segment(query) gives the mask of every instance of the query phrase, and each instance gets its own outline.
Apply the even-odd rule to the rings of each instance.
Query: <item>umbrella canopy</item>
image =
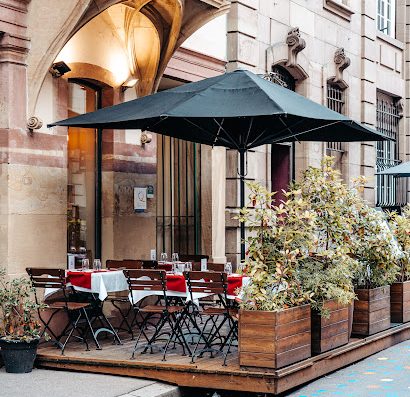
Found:
[[[50,124],[49,126],[73,126],[86,128],[133,129],[145,130],[198,143],[237,149],[240,153],[240,204],[242,208],[245,204],[244,176],[245,172],[245,151],[264,144],[299,141],[373,141],[390,139],[388,137],[289,90],[271,82],[249,71],[238,70],[233,72],[181,86],[141,98]],[[245,257],[245,227],[241,223],[241,259]]]
[[[231,148],[244,151],[264,144],[297,141],[371,141],[389,139],[380,133],[276,84],[272,83],[249,71],[238,70],[233,72],[181,86],[141,98],[54,123],[49,125],[73,126],[91,128],[142,129],[194,142]]]
[[[410,177],[410,162],[405,162],[396,166],[388,168],[388,169],[378,172],[377,175],[392,175],[398,177]]]

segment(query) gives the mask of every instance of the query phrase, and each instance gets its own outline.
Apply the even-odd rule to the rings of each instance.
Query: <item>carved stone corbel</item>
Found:
[[[43,122],[42,121],[39,117],[35,116],[31,116],[27,121],[27,128],[30,135],[32,135],[34,131],[39,129],[43,126]]]
[[[298,27],[296,27],[291,29],[288,33],[286,40],[286,44],[288,45],[288,60],[286,64],[287,67],[293,67],[297,66],[297,54],[301,51],[306,47],[306,43],[304,39],[300,36],[300,32]]]
[[[397,100],[396,104],[398,112],[398,115],[401,119],[404,115],[404,102],[402,98],[401,98]]]
[[[343,76],[343,71],[349,66],[351,62],[350,58],[345,55],[344,48],[340,48],[336,50],[334,57],[334,62],[336,66],[336,75],[334,79],[334,83],[341,83],[344,81]]]

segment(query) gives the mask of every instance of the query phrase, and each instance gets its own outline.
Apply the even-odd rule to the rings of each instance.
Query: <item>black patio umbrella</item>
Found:
[[[410,162],[405,162],[396,166],[388,168],[384,170],[377,173],[375,174],[378,175],[391,175],[397,177],[410,177]]]
[[[264,144],[298,141],[371,141],[390,139],[388,137],[308,99],[248,71],[237,70],[219,76],[184,85],[134,100],[50,124],[49,126],[74,126],[86,128],[133,129],[140,129],[211,146],[222,146],[238,150],[240,154],[240,204],[242,208],[245,204],[244,176],[245,172],[245,151]],[[245,257],[245,227],[241,223],[241,259]]]

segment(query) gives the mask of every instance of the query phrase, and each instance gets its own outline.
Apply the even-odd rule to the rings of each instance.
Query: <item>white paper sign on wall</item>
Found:
[[[147,208],[147,188],[145,187],[134,187],[134,210],[137,212],[142,212],[146,210]]]

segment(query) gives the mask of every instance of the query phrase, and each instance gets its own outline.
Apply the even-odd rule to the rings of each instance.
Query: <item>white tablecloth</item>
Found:
[[[109,292],[119,292],[128,290],[128,283],[122,271],[108,271],[106,272],[97,272],[91,274],[91,287],[90,289],[77,286],[72,287],[77,291],[98,294],[99,300],[104,301],[107,297]],[[147,291],[139,290],[137,291],[133,291],[133,297],[135,304],[147,296],[163,296],[163,291]],[[186,292],[167,290],[167,297],[179,297],[190,300],[190,295],[187,288]],[[193,293],[193,299],[196,301],[201,298],[211,295],[207,293]],[[243,277],[242,281],[242,285],[247,285],[250,281],[250,277]],[[46,297],[55,292],[55,289],[46,289],[45,294]],[[234,295],[228,295],[228,299],[235,299]],[[131,302],[131,295],[130,297],[129,296]]]

